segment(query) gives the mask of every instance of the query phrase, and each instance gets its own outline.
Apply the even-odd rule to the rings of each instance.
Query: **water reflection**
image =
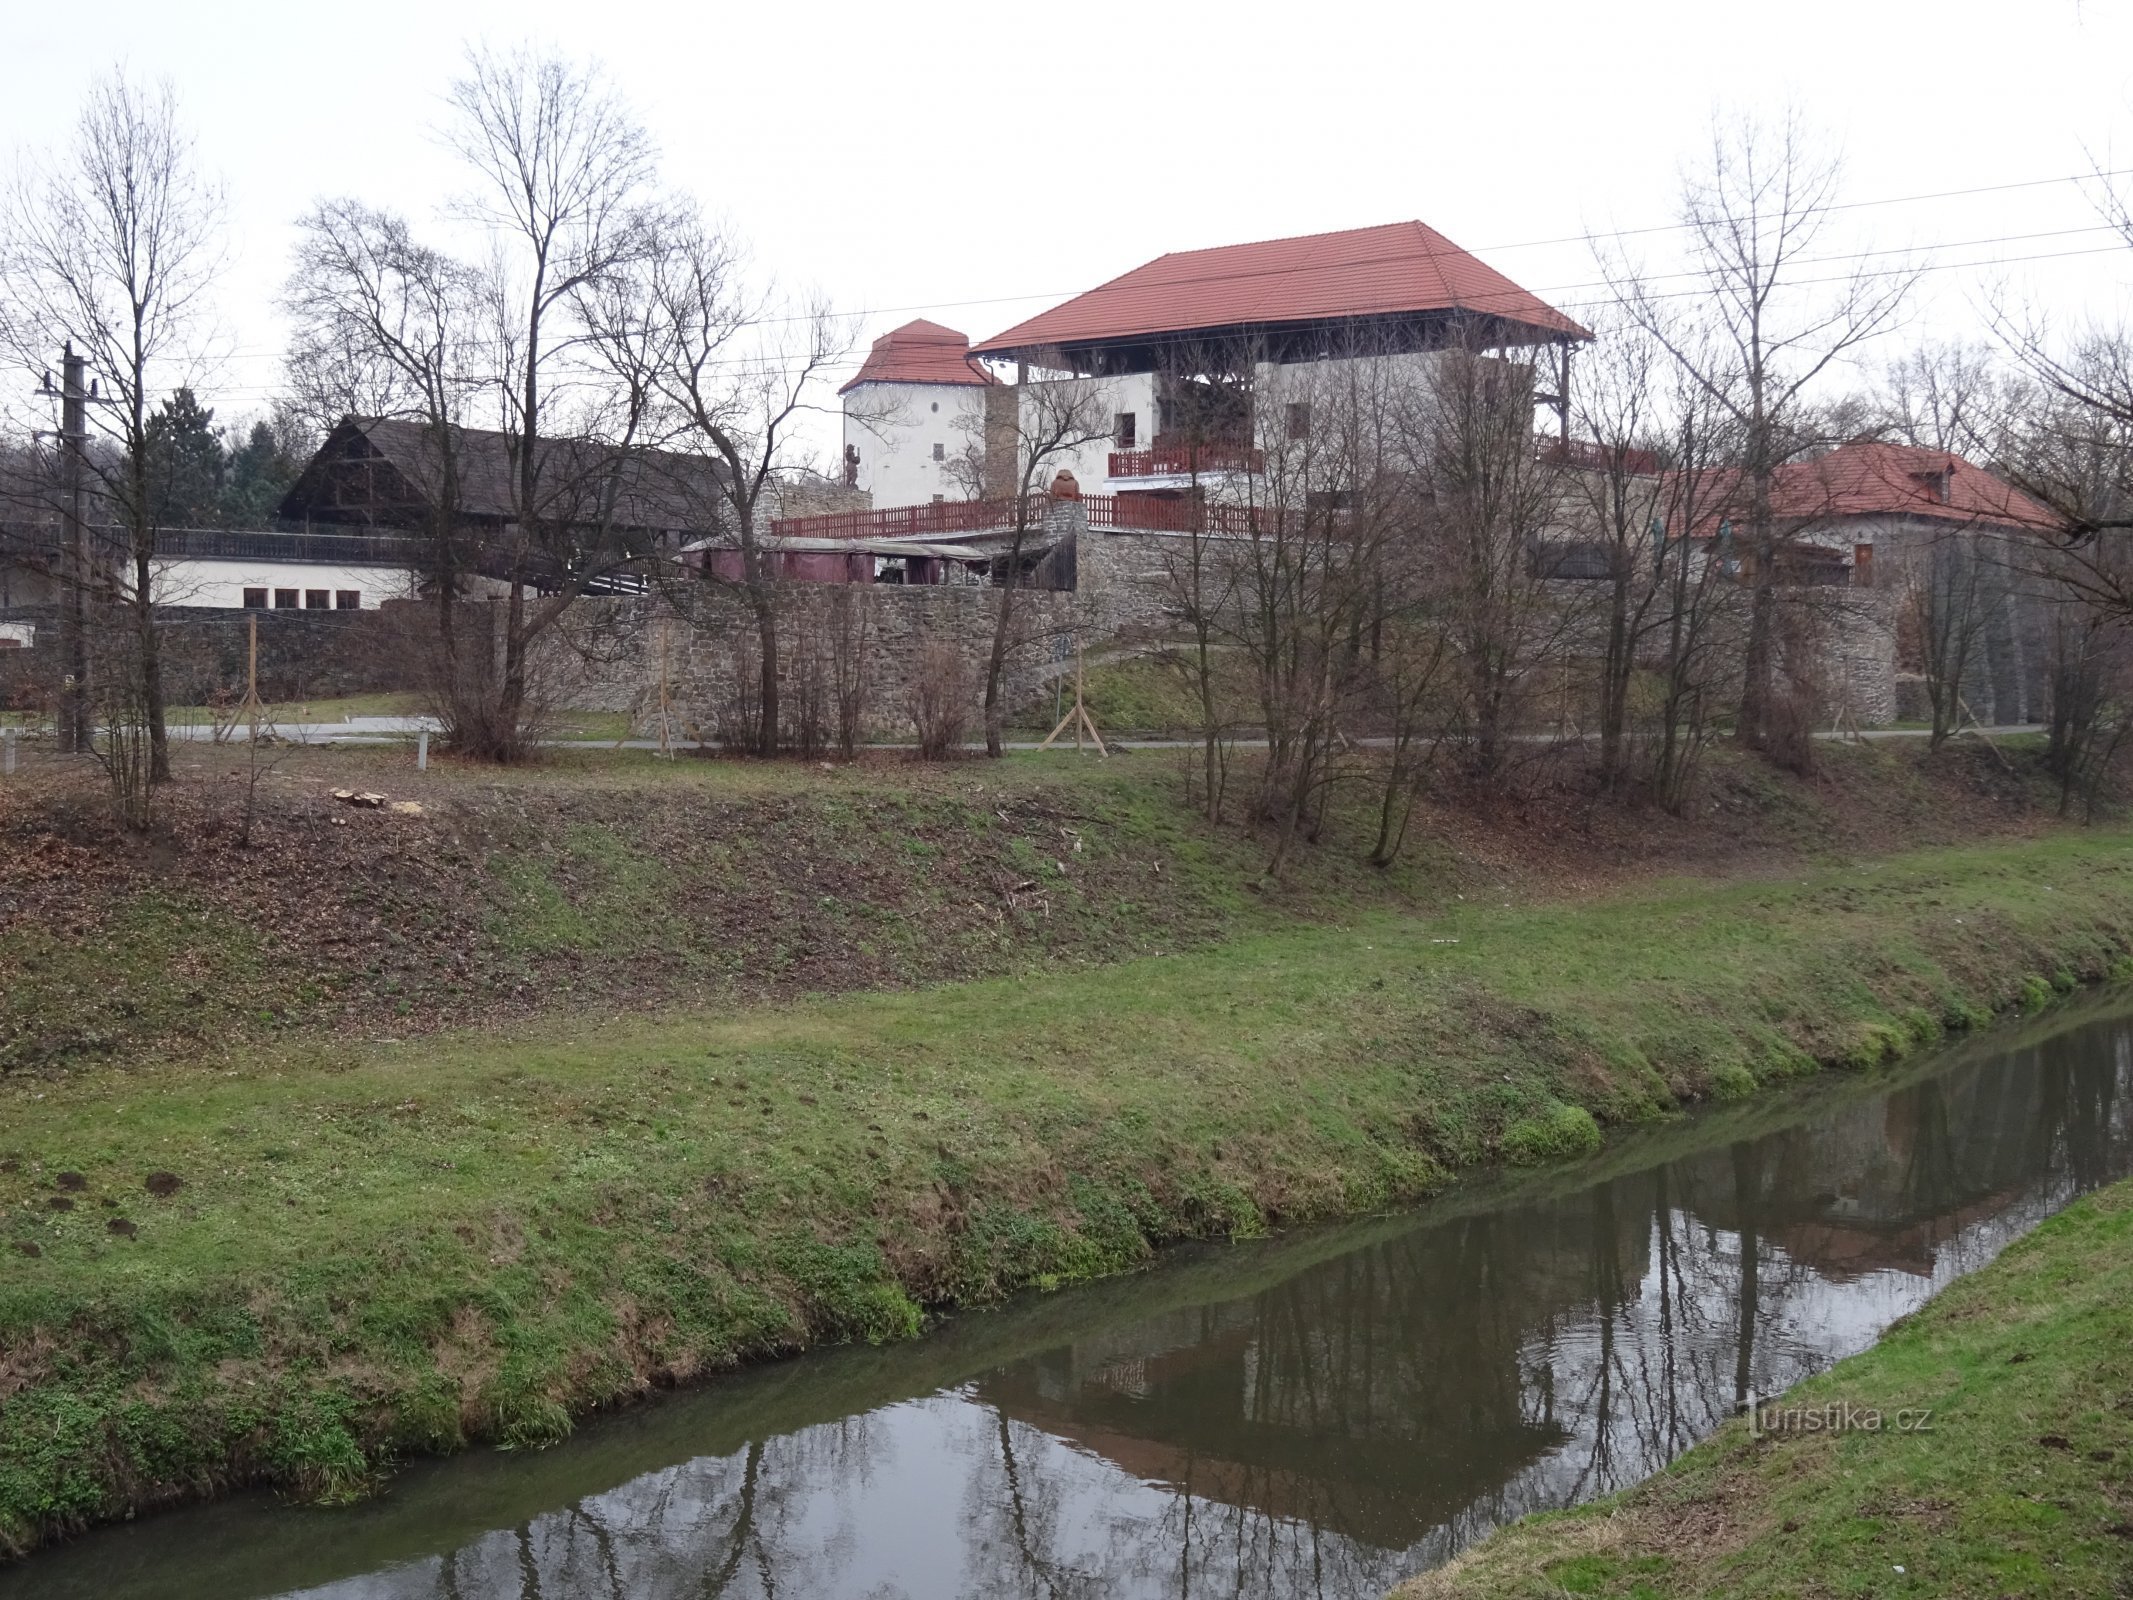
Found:
[[[1771,1394],[1869,1342],[1881,1328],[2075,1195],[2133,1167],[2133,1030],[2117,1017],[1951,1063],[1895,1092],[1813,1100],[1789,1122],[1632,1164],[1548,1198],[1433,1210],[1328,1243],[1306,1261],[1270,1246],[1268,1281],[1202,1292],[1168,1274],[1047,1302],[1022,1353],[912,1388],[919,1351],[881,1356],[836,1420],[760,1426],[726,1385],[653,1410],[668,1465],[616,1475],[597,1429],[534,1466],[497,1468],[498,1508],[456,1503],[454,1485],[480,1484],[481,1458],[443,1466],[347,1520],[253,1504],[183,1514],[98,1538],[0,1575],[0,1593],[294,1594],[349,1600],[642,1596],[1374,1596],[1510,1517],[1608,1492],[1641,1478],[1711,1429],[1751,1394]],[[801,1362],[766,1417],[814,1416],[798,1398],[840,1369]],[[962,1326],[1013,1330],[1013,1315]],[[526,1499],[555,1509],[497,1514]]]

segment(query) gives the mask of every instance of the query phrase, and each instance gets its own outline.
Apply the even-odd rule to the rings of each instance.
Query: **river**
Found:
[[[370,1504],[319,1511],[256,1494],[105,1530],[0,1571],[0,1598],[410,1600],[607,1596],[839,1597],[1324,1596],[1368,1600],[1518,1514],[1577,1502],[1636,1482],[1706,1434],[1751,1395],[1769,1396],[1872,1342],[1883,1328],[2080,1193],[2133,1171],[2133,1007],[2121,997],[1979,1037],[1896,1074],[1836,1077],[1629,1137],[1585,1166],[1521,1181],[1488,1179],[1397,1217],[1170,1255],[1148,1272],[953,1319],[912,1346],[834,1351],[731,1377],[583,1426],[570,1443],[540,1454],[481,1453],[412,1467]]]

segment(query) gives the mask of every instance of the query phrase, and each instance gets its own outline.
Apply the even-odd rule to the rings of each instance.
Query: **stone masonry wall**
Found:
[[[656,731],[663,693],[678,732],[712,739],[736,700],[740,679],[755,675],[756,629],[741,591],[707,583],[662,595],[578,602],[536,658],[539,697],[552,705],[627,713],[640,735]],[[782,694],[790,717],[796,688],[811,659],[827,666],[834,639],[855,636],[864,620],[865,737],[902,740],[912,733],[911,701],[927,645],[945,642],[960,657],[973,737],[979,725],[984,673],[1003,590],[985,585],[850,585],[786,583],[778,591]],[[1019,589],[1005,685],[1010,706],[1032,701],[1056,674],[1071,672],[1076,639],[1086,651],[1132,647],[1161,633],[1165,617],[1161,536],[1091,533],[1080,522],[1080,502],[1064,502],[1049,520],[1048,536],[1073,540],[1074,591]]]

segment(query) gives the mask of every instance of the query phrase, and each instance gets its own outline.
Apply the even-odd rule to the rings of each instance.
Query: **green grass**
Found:
[[[1196,679],[1184,664],[1157,655],[1091,664],[1084,671],[1084,701],[1104,734],[1190,736],[1202,727],[1203,715]],[[1016,716],[1016,727],[1021,732],[1048,732],[1073,699],[1071,673],[1059,684],[1056,696],[1050,687]],[[1229,680],[1235,671],[1226,655],[1221,663],[1225,670],[1219,688],[1218,713],[1227,724],[1249,719],[1258,712],[1242,700]]]
[[[0,1537],[14,1547],[140,1506],[258,1480],[329,1498],[359,1493],[398,1457],[485,1440],[532,1446],[564,1435],[573,1416],[675,1379],[827,1340],[902,1340],[936,1307],[1133,1267],[1159,1242],[1380,1209],[1430,1192],[1472,1162],[1553,1159],[1591,1148],[1595,1129],[1827,1064],[1889,1060],[1941,1026],[2021,1006],[2031,974],[2101,977],[2133,947],[2133,878],[2119,834],[2066,835],[1803,873],[1783,883],[1671,884],[1587,902],[1514,908],[1466,901],[1431,919],[1382,911],[1175,954],[947,987],[640,1018],[593,1010],[513,1033],[393,1042],[300,1035],[214,1063],[101,1067],[0,1082]],[[549,902],[520,927],[570,941],[642,919],[625,873],[614,902],[563,912]],[[614,843],[587,835],[574,846],[595,860]]]
[[[262,706],[262,722],[279,724],[339,722],[355,716],[418,715],[429,709],[423,695],[409,692],[381,692],[356,695],[276,702]],[[203,706],[170,706],[165,716],[171,726],[205,726],[229,718],[229,711]]]
[[[262,723],[278,726],[337,723],[356,717],[421,715],[432,709],[425,695],[413,692],[380,692],[355,695],[275,702],[261,708]],[[542,738],[609,742],[633,737],[632,720],[627,713],[563,709],[553,712],[539,730]],[[229,710],[203,706],[169,707],[166,720],[173,727],[209,726],[229,719]]]
[[[2133,1511],[2133,1181],[2082,1200],[1892,1329],[1879,1344],[1770,1404],[1807,1410],[1845,1404],[1883,1419],[1881,1430],[1771,1432],[1754,1439],[1744,1421],[1731,1424],[1644,1485],[1608,1500],[1515,1524],[1452,1566],[1399,1590],[1397,1600],[1549,1600],[1566,1593],[1628,1600],[1773,1599],[1810,1596],[2102,1597],[2126,1594]],[[1930,1410],[1929,1426],[1893,1427],[1896,1411]]]

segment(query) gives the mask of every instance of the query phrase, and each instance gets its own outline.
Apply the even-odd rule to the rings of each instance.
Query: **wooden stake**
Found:
[[[1077,637],[1074,704],[1039,747],[1040,751],[1049,749],[1070,724],[1074,727],[1077,755],[1083,751],[1084,733],[1101,755],[1108,759],[1108,751],[1085,704],[1082,647]]]
[[[259,737],[261,707],[257,690],[257,619],[255,615],[248,618],[248,646],[247,689],[242,710],[247,714],[248,728],[248,741],[255,746]]]
[[[668,621],[662,617],[660,630],[659,739],[660,755],[671,758],[670,732],[669,649],[670,637]]]

